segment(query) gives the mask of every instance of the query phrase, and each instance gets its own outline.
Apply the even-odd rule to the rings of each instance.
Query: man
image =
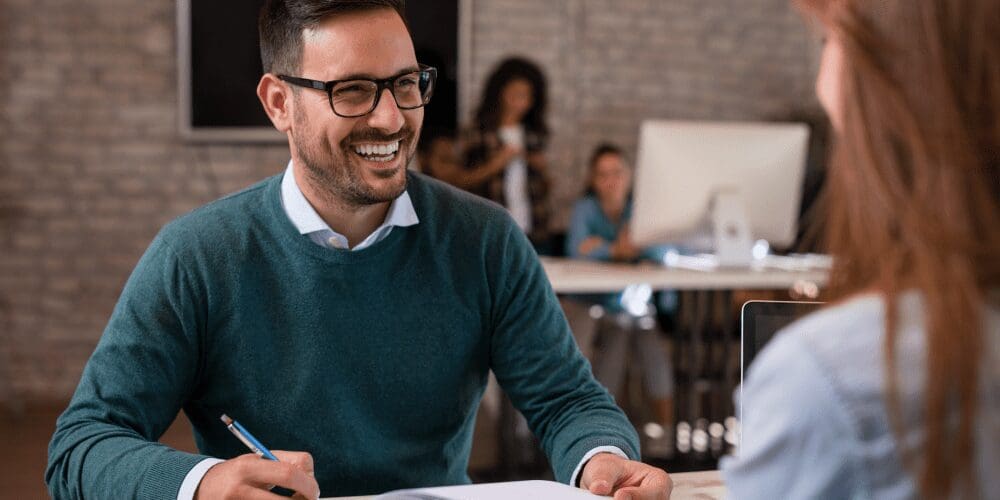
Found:
[[[637,456],[637,438],[628,421],[590,374],[529,243],[503,210],[405,169],[415,149],[434,74],[418,66],[399,0],[272,0],[262,10],[261,41],[265,72],[257,92],[274,126],[288,136],[292,162],[285,173],[199,209],[165,226],[136,267],[51,442],[46,480],[56,498],[272,498],[272,484],[292,490],[302,497],[367,494],[396,488],[469,482],[466,471],[476,407],[491,368],[539,437],[558,478],[605,495],[616,489],[619,497],[666,498],[670,485],[665,472],[625,458]],[[201,455],[184,454],[155,443],[182,407],[190,419]],[[223,412],[240,421],[268,447],[296,452],[276,452],[278,463],[251,456],[218,420]]]

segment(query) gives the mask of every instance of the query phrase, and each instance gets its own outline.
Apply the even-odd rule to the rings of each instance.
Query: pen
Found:
[[[254,453],[260,457],[275,461],[279,461],[272,453],[241,425],[236,421],[224,414],[220,418],[225,424],[231,433],[239,439],[243,443]]]

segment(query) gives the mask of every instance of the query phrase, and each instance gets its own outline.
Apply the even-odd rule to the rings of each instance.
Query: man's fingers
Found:
[[[654,490],[647,487],[626,487],[616,491],[613,498],[615,500],[667,500],[669,497],[669,490],[666,494],[663,489],[656,489]]]
[[[258,458],[254,460],[245,460],[240,465],[242,474],[248,481],[265,489],[269,486],[274,485],[295,491],[308,498],[314,499],[319,497],[319,489],[315,478],[292,463],[278,462]]]
[[[312,458],[306,453],[279,452],[275,454],[283,461],[274,461],[261,458],[253,454],[245,454],[212,466],[202,479],[195,493],[196,500],[219,499],[278,499],[283,498],[269,490],[276,485],[298,494],[296,498],[315,499],[320,495],[318,485],[312,474],[303,469],[312,470]]]
[[[585,466],[581,478],[581,486],[592,493],[600,495],[607,495],[611,493],[615,485],[617,484],[623,473],[623,469],[621,465],[624,462],[617,456],[602,454],[597,454]]]
[[[283,451],[276,450],[272,452],[281,462],[293,464],[303,471],[310,475],[314,475],[314,463],[313,458],[310,453],[305,452]]]
[[[589,485],[588,491],[596,495],[606,496],[611,493],[613,488],[613,484],[606,480],[602,479],[598,479]]]
[[[614,493],[613,500],[640,500],[639,492],[639,488],[633,487],[627,488],[622,488],[618,490]]]
[[[580,483],[583,488],[597,495],[613,495],[615,500],[668,500],[672,487],[672,483],[667,473],[661,469],[640,462],[624,459],[613,454],[599,453],[584,465]]]
[[[286,500],[281,496],[276,494],[268,490],[248,485],[244,485],[244,487],[239,490],[236,497],[242,500]]]
[[[666,500],[670,497],[670,493],[672,489],[672,482],[669,477],[664,471],[642,464],[635,462],[630,462],[630,465],[634,465],[638,470],[633,470],[634,477],[639,478],[638,483],[632,482],[627,487],[623,487],[616,491],[614,496],[614,500]]]

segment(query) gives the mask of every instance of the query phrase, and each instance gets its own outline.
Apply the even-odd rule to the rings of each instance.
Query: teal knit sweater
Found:
[[[409,174],[408,190],[421,223],[394,230],[385,240],[355,253],[322,248],[297,232],[280,206],[280,175],[199,209],[165,226],[135,268],[50,444],[46,480],[53,497],[173,499],[190,468],[206,457],[230,458],[247,452],[218,419],[223,412],[238,420],[271,449],[309,451],[315,458],[315,474],[323,496],[369,494],[397,488],[465,483],[474,421],[490,368],[536,432],[559,480],[566,483],[585,453],[596,446],[613,445],[636,458],[638,449],[636,433],[603,388],[592,378],[589,366],[576,347],[558,303],[529,242],[501,208],[417,174]],[[190,419],[201,456],[180,452],[155,443],[182,408]]]

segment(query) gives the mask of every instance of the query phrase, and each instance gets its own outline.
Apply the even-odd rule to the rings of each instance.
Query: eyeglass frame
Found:
[[[377,108],[384,90],[388,89],[397,107],[402,110],[418,109],[427,105],[432,97],[437,76],[437,69],[428,65],[418,64],[418,69],[414,71],[407,71],[385,79],[358,78],[324,81],[309,79],[280,74],[276,75],[279,79],[293,85],[310,89],[324,91],[327,95],[331,111],[336,115],[343,118],[357,118],[369,114]],[[332,99],[332,92],[335,86],[341,83],[352,81],[366,81],[376,84],[376,90],[372,105],[368,110],[363,113],[355,115],[344,115],[336,111]],[[394,85],[395,81],[404,76],[414,73],[426,72],[430,74],[430,94],[421,99],[421,105],[410,107],[401,106],[396,98]]]

